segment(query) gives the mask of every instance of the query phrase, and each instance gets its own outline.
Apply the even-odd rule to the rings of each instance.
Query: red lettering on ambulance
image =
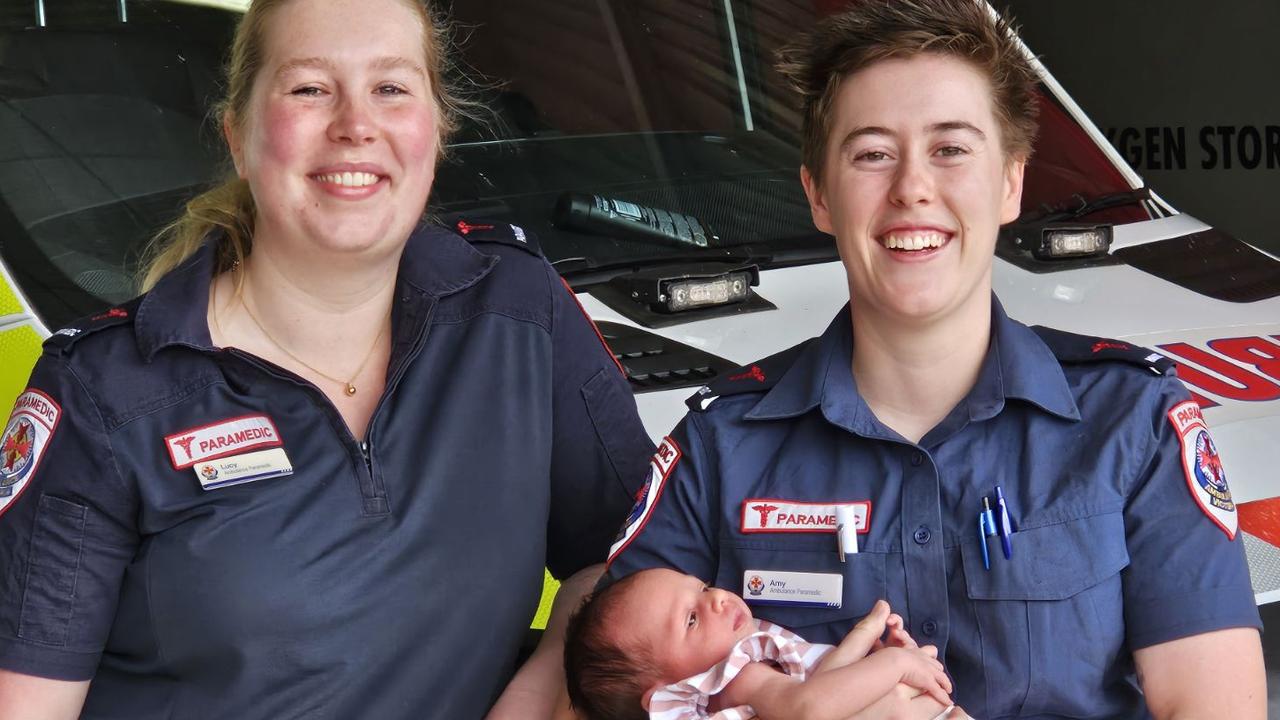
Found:
[[[1261,337],[1256,336],[1213,340],[1208,343],[1210,348],[1232,360],[1254,367],[1260,372],[1280,382],[1280,345]]]
[[[1182,363],[1178,363],[1177,374],[1183,380],[1219,396],[1232,400],[1256,402],[1280,399],[1280,386],[1223,358],[1185,343],[1171,343],[1159,346],[1161,350],[1194,363],[1226,378],[1232,382],[1227,382]]]

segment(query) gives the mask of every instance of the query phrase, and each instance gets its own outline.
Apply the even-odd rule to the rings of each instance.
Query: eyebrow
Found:
[[[299,69],[317,69],[331,71],[336,68],[336,64],[327,58],[316,57],[294,59],[282,64],[276,72],[277,77]],[[405,69],[420,75],[424,74],[422,68],[416,63],[406,58],[399,56],[383,56],[375,59],[370,63],[370,67],[377,70]]]
[[[970,132],[985,140],[986,136],[982,130],[970,123],[958,120],[933,123],[924,129],[930,134],[957,130]],[[893,136],[893,132],[887,128],[879,126],[864,126],[853,130],[844,137],[840,144],[840,148],[844,149],[855,140],[861,137],[874,135],[879,136]]]

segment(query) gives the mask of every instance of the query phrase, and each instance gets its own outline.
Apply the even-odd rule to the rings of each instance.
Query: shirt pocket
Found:
[[[42,495],[39,500],[33,533],[17,636],[29,641],[60,647],[68,646],[76,596],[77,576],[79,572],[88,511],[86,506],[49,495]]]
[[[858,620],[868,613],[877,600],[886,597],[886,556],[882,553],[862,552],[846,555],[846,562],[840,562],[836,552],[834,535],[825,533],[814,536],[792,538],[794,542],[774,540],[722,542],[715,584],[745,598],[756,618],[768,620],[793,631],[809,642],[834,644],[839,642]],[[783,605],[755,605],[744,591],[745,575],[749,571],[837,574],[842,575],[842,595],[840,608],[790,607]]]
[[[1036,528],[1023,528],[1011,537],[1012,559],[1005,559],[997,539],[989,538],[990,569],[985,569],[977,540],[962,545],[965,581],[980,636],[989,713],[993,717],[1047,713],[1069,716],[1091,716],[1123,650],[1124,634],[1121,571],[1129,564],[1123,515],[1118,510]]]

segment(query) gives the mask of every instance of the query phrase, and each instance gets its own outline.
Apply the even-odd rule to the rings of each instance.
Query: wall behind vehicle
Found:
[[[1140,175],[1174,206],[1272,253],[1280,253],[1280,205],[1274,201],[1280,194],[1280,96],[1274,92],[1274,69],[1280,66],[1280,50],[1272,40],[1273,29],[1280,24],[1280,4],[1272,0],[1245,0],[1208,4],[1200,0],[1005,0],[996,6],[1009,8],[1022,25],[1022,37]]]

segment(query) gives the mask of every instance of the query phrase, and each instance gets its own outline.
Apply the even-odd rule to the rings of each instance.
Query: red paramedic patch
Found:
[[[283,444],[273,423],[266,415],[247,415],[204,425],[166,436],[164,440],[174,468],[180,470],[189,468],[199,462],[241,453],[251,449],[279,446]]]
[[[740,531],[745,534],[762,533],[834,533],[837,527],[836,512],[838,507],[849,507],[854,515],[855,529],[858,534],[869,534],[871,506],[870,501],[834,502],[830,503],[788,500],[773,498],[747,498],[742,504]]]
[[[650,476],[636,495],[636,501],[607,556],[610,563],[633,539],[641,531],[661,496],[666,482],[682,455],[681,450],[672,438],[666,436],[651,460]]]
[[[61,409],[57,402],[41,391],[29,388],[18,397],[13,410],[0,437],[0,514],[4,513],[23,491],[33,476],[60,420]]]
[[[1209,433],[1199,406],[1193,401],[1184,401],[1168,411],[1168,417],[1178,435],[1181,447],[1181,455],[1188,487],[1193,498],[1203,511],[1230,539],[1234,540],[1238,524],[1236,509],[1227,482],[1221,459]]]

